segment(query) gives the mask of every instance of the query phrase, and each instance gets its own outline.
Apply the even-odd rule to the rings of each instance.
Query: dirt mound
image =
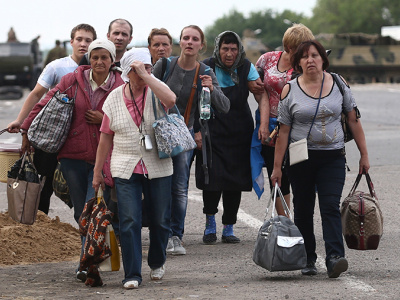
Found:
[[[60,222],[59,216],[53,220],[39,210],[35,223],[32,225],[24,225],[12,220],[9,216],[8,212],[0,214],[0,265],[6,265],[27,264],[45,262],[55,262],[73,260],[78,260],[81,246],[79,231],[70,224]]]

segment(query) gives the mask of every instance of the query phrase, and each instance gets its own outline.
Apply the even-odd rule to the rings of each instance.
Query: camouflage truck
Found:
[[[358,33],[351,33],[347,34],[321,34],[315,37],[324,45],[325,49],[331,49],[332,51],[329,57],[330,64],[329,71],[341,74],[351,83],[372,83],[376,82],[389,83],[400,83],[400,42],[389,37],[384,37],[378,34],[373,35]]]
[[[0,88],[7,89],[7,87],[13,87],[17,86],[22,87],[26,87],[33,89],[42,70],[42,60],[37,41],[36,39],[29,43],[15,42],[0,43]]]

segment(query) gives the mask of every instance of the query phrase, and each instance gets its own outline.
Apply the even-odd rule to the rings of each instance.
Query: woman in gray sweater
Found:
[[[215,75],[210,67],[198,61],[198,54],[205,46],[205,39],[203,31],[197,25],[190,25],[183,28],[180,37],[180,41],[181,53],[179,57],[168,58],[167,61],[159,60],[154,67],[153,74],[158,78],[164,81],[176,95],[176,104],[181,114],[185,116],[185,121],[190,131],[194,135],[193,127],[196,113],[198,116],[198,103],[201,87],[209,87],[211,94],[211,103],[214,108],[221,112],[226,113],[229,111],[230,105],[229,99],[224,95],[219,86]],[[167,253],[178,255],[185,255],[186,251],[181,242],[183,237],[184,227],[188,197],[188,185],[190,173],[190,168],[193,154],[192,150],[173,157],[172,197],[171,214],[171,231],[167,249]],[[192,88],[195,89],[193,99],[191,105],[188,105]],[[197,85],[193,85],[197,69],[199,67]],[[166,67],[162,65],[166,63]]]

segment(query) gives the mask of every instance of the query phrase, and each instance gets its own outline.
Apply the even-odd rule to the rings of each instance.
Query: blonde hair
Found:
[[[292,26],[288,28],[284,34],[282,41],[284,50],[288,53],[289,53],[291,49],[292,51],[296,51],[297,48],[302,42],[310,40],[314,40],[315,38],[312,32],[309,28],[302,24],[293,24]]]

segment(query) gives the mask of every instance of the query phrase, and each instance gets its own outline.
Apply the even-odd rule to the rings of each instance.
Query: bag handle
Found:
[[[8,128],[6,128],[0,131],[0,135],[3,134],[3,133],[8,131]]]
[[[190,117],[191,110],[192,106],[193,100],[194,95],[197,88],[197,80],[199,72],[200,66],[201,65],[197,62],[195,63],[197,64],[196,71],[193,82],[192,87],[191,93],[185,110],[184,116],[185,124],[188,125]]]
[[[351,196],[355,193],[356,189],[361,181],[362,175],[365,175],[370,194],[374,199],[378,200],[378,199],[375,192],[374,186],[370,177],[369,173],[360,173],[362,174],[358,174],[356,179],[349,193],[349,196]]]
[[[165,111],[159,98],[155,97],[153,91],[152,93],[152,97],[153,109],[155,120],[157,120],[159,119],[157,114],[156,103],[155,98],[157,98],[157,102],[161,108],[162,112],[163,110],[164,117],[168,119],[168,121],[173,123],[174,122],[173,118],[170,118],[170,117]],[[173,108],[177,111],[177,115],[181,118],[181,115],[178,108],[177,109],[176,103]],[[161,116],[160,117],[161,119]]]
[[[275,211],[277,193],[278,193],[282,203],[283,208],[287,217],[292,220],[292,216],[289,208],[279,187],[278,183],[276,182],[271,192],[269,200],[267,205],[265,217],[264,219],[266,220],[267,218],[268,213],[272,198],[273,198],[273,204],[271,216],[273,219],[275,216]]]
[[[15,180],[15,183],[13,184],[18,184],[19,180],[19,178],[26,162],[28,159],[36,173],[38,173],[36,168],[31,157],[32,156],[28,154],[27,151],[25,151],[22,157],[21,165],[19,169],[18,174]]]

